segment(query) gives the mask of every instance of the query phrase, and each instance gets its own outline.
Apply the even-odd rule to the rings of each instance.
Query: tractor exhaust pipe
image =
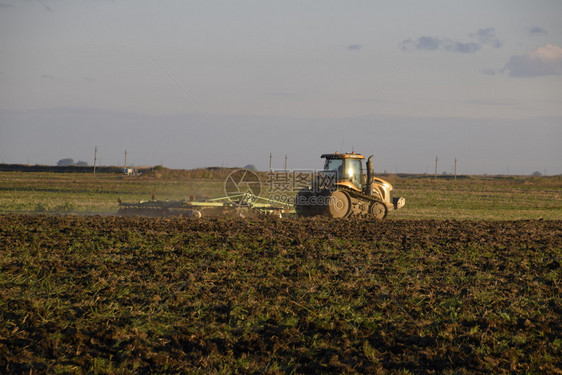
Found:
[[[366,187],[365,191],[366,195],[371,196],[373,192],[372,184],[374,176],[374,172],[373,161],[372,162],[373,155],[370,155],[366,163],[367,175]]]

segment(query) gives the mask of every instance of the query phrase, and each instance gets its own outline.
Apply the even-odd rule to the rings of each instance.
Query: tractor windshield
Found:
[[[359,159],[326,159],[324,169],[325,171],[334,172],[337,174],[337,179],[347,179],[351,181],[358,189],[361,189],[361,177],[362,179],[361,160]]]
[[[345,178],[347,178],[359,189],[361,189],[362,170],[361,163],[361,159],[347,159],[345,169]]]

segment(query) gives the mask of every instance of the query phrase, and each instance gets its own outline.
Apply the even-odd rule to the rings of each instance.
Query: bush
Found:
[[[65,159],[61,159],[57,162],[57,166],[70,166],[74,165],[74,160],[71,158],[63,158]]]

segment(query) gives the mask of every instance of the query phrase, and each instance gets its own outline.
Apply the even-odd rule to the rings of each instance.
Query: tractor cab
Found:
[[[362,191],[364,182],[362,164],[362,160],[365,159],[363,155],[352,153],[341,154],[337,153],[331,154],[323,154],[321,157],[326,159],[324,166],[324,172],[335,174],[337,183],[338,185],[342,185],[358,191]]]

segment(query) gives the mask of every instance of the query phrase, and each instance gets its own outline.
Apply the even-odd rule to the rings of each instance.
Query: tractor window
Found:
[[[360,159],[346,159],[345,173],[344,177],[350,179],[353,184],[358,188],[361,189],[362,170],[361,161]]]
[[[339,175],[337,176],[342,176],[343,174],[343,160],[341,159],[326,159],[325,165],[324,168],[325,171],[330,171],[335,172]]]

